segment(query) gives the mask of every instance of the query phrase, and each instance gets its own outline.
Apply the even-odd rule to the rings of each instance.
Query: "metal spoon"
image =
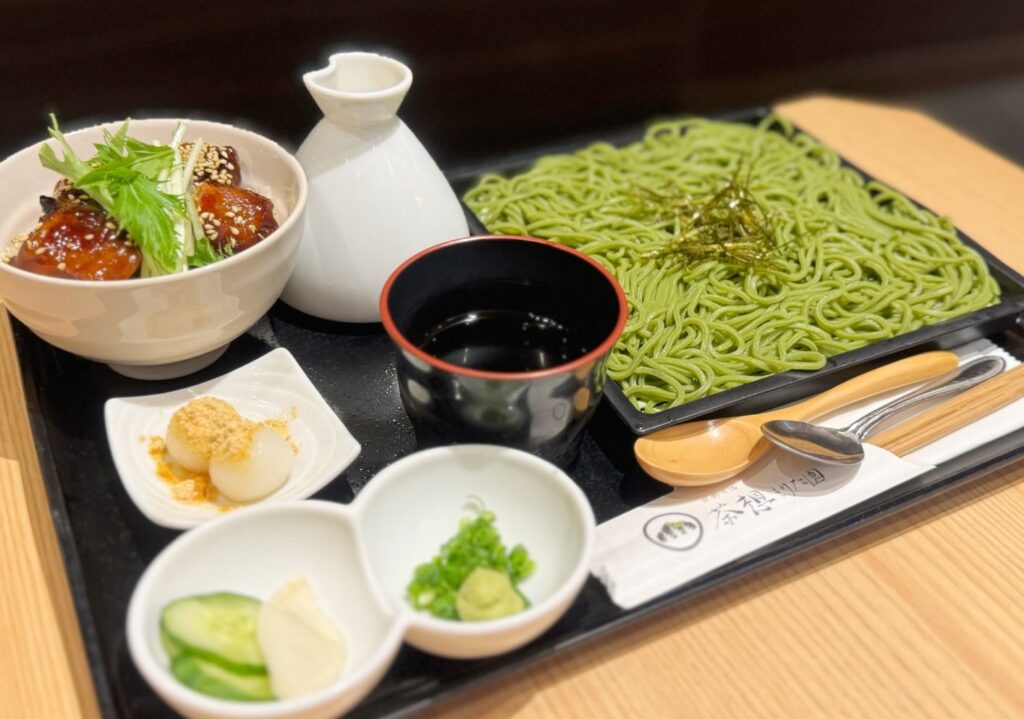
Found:
[[[928,383],[912,393],[896,399],[863,416],[844,429],[833,429],[805,422],[790,420],[773,420],[762,424],[762,432],[770,441],[783,448],[806,458],[832,464],[855,465],[864,459],[864,451],[862,442],[875,427],[888,418],[914,405],[939,397],[960,392],[991,378],[1003,371],[1005,364],[1003,358],[995,356],[985,356],[964,364],[952,372]]]

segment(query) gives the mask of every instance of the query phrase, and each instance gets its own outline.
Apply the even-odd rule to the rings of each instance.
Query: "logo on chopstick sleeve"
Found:
[[[645,523],[643,531],[646,538],[657,545],[670,550],[679,551],[685,551],[690,550],[697,546],[703,537],[703,527],[700,520],[690,514],[675,512],[658,515],[652,518]]]

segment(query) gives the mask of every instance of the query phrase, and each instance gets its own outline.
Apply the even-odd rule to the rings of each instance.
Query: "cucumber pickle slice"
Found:
[[[183,684],[205,695],[225,699],[239,701],[266,701],[274,699],[268,676],[256,674],[244,675],[228,670],[219,665],[188,654],[181,654],[171,662],[171,673]]]
[[[186,655],[217,665],[231,672],[244,675],[266,675],[266,669],[257,638],[257,618],[261,602],[251,597],[227,592],[187,597],[173,602],[165,607],[161,616],[161,631],[165,646],[176,650],[167,652],[175,661]]]

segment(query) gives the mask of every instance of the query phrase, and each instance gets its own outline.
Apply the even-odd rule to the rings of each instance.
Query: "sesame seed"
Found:
[[[227,217],[232,218],[236,217],[236,213],[232,211],[229,211],[225,213]]]
[[[91,233],[89,233],[84,236],[85,241],[86,240],[92,240],[95,238],[95,234]]]
[[[232,171],[236,169],[235,168],[234,164],[230,163],[227,163],[227,168]]]
[[[256,226],[253,224],[249,224],[248,227],[249,231],[253,233],[257,232],[256,231]]]
[[[66,269],[66,263],[62,261],[57,265],[58,269],[62,271]]]
[[[110,230],[116,230],[117,228],[116,224],[112,222],[105,222],[105,227]]]
[[[232,227],[231,226],[230,231],[233,236],[238,236],[240,233],[237,227]]]
[[[212,222],[214,226],[219,227],[221,226],[221,221],[217,219],[213,219]]]
[[[45,247],[40,247],[35,250],[35,255],[40,255],[44,253],[45,251]]]

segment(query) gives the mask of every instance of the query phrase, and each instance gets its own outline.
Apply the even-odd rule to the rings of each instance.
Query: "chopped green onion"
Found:
[[[413,578],[407,587],[408,599],[415,609],[429,611],[433,616],[457,621],[456,596],[462,583],[479,566],[506,573],[514,586],[529,576],[535,570],[535,564],[521,543],[508,553],[494,524],[495,516],[493,512],[482,510],[474,517],[462,518],[457,534],[443,545],[439,554],[430,561],[416,567]]]

